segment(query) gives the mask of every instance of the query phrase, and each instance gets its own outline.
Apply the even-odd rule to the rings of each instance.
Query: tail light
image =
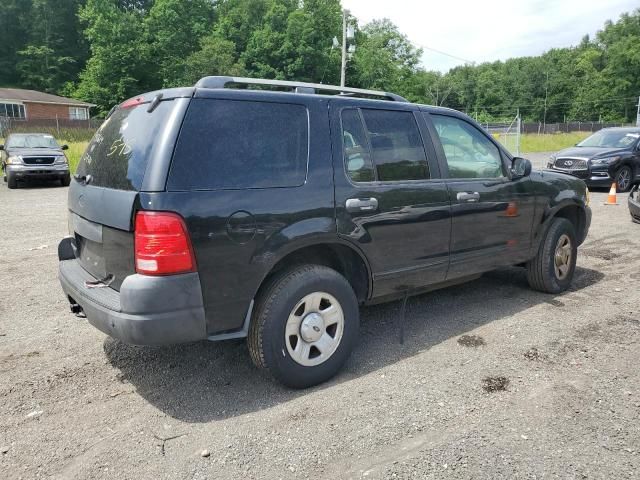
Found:
[[[148,275],[167,275],[191,272],[197,270],[190,239],[183,218],[176,213],[166,212],[141,211],[136,214],[135,225],[135,263],[137,273]]]

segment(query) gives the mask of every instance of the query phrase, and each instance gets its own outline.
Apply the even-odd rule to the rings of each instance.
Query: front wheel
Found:
[[[632,185],[632,169],[628,166],[622,166],[618,171],[615,178],[617,191],[623,193],[628,192]]]
[[[304,265],[289,269],[274,276],[262,290],[257,302],[249,332],[248,345],[252,360],[259,367],[267,369],[280,383],[293,388],[304,388],[319,384],[333,377],[341,368],[349,356],[357,340],[359,327],[359,315],[357,299],[348,281],[333,269],[317,265]]]
[[[70,175],[68,174],[60,178],[61,185],[64,187],[66,187],[70,185]]]
[[[555,218],[549,227],[535,257],[527,263],[527,278],[532,289],[548,293],[559,293],[565,291],[571,284],[575,270],[577,251],[577,245],[575,229],[571,222],[563,218]]]
[[[7,185],[9,189],[13,189],[17,188],[17,180],[15,176],[10,173],[6,172]]]

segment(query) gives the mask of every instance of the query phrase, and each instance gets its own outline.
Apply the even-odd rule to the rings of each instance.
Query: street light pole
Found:
[[[347,18],[348,12],[345,8],[343,11],[342,45],[341,73],[340,87],[345,87],[346,75],[347,48]]]

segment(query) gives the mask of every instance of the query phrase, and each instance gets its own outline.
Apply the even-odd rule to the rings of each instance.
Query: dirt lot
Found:
[[[398,303],[362,309],[361,342],[343,373],[325,385],[305,391],[292,391],[278,386],[251,365],[244,342],[204,343],[162,348],[132,347],[112,340],[69,313],[56,278],[56,244],[66,231],[66,189],[46,186],[10,191],[0,182],[0,203],[3,207],[0,268],[0,478],[180,479],[193,478],[510,478],[638,478],[640,463],[640,326],[638,282],[640,278],[640,226],[630,222],[624,196],[619,207],[603,207],[605,192],[593,194],[594,221],[587,242],[580,250],[574,287],[564,295],[552,296],[530,291],[522,269],[503,269],[466,285],[409,299],[404,346],[399,343]]]

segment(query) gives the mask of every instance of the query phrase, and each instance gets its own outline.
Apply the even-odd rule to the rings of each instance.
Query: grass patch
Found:
[[[571,132],[569,133],[545,134],[524,134],[521,138],[521,152],[525,153],[544,152],[555,152],[572,146],[590,136],[592,132]]]
[[[89,143],[88,141],[70,142],[61,141],[60,143],[62,144],[66,143],[69,147],[65,152],[69,162],[70,171],[73,175],[75,173],[79,162],[81,157]]]

